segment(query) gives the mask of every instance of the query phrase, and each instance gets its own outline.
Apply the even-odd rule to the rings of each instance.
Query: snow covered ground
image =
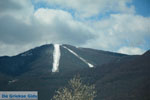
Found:
[[[58,72],[59,71],[59,67],[58,69],[59,65],[60,57],[61,56],[60,45],[58,44],[54,44],[54,48],[53,57],[53,65],[52,72]]]

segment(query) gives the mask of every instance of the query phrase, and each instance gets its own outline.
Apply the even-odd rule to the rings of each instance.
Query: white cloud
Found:
[[[8,56],[6,55],[12,56],[16,55],[30,49],[35,47],[40,45],[34,44],[27,44],[22,46],[18,45],[14,45],[2,43],[0,41],[0,56]]]
[[[77,21],[73,19],[71,14],[67,12],[62,10],[46,9],[40,8],[42,9],[38,9],[34,14],[34,15],[37,20],[38,21],[48,28],[49,29],[45,32],[48,32],[46,37],[48,39],[47,37],[51,37],[53,34],[55,38],[56,39],[52,41],[59,41],[65,43],[63,42],[74,44],[80,44],[85,43],[88,39],[93,38],[91,30],[91,28],[85,24],[81,22]]]
[[[144,53],[145,51],[139,48],[135,47],[122,47],[117,51],[120,53],[132,55],[140,55]]]
[[[34,15],[37,19],[38,20],[42,23],[45,24],[53,24],[55,20],[65,20],[67,21],[70,20],[68,21],[72,20],[72,16],[70,15],[71,14],[62,10],[47,9],[41,8],[37,10],[34,14]]]
[[[144,39],[150,36],[150,18],[143,17],[143,16],[128,14],[112,14],[109,18],[102,20],[94,22],[93,23],[93,29],[96,31],[94,32],[97,38],[97,39],[90,40],[84,45],[86,46],[103,49],[106,50],[111,50],[115,51],[121,46],[132,46],[136,47],[140,46],[145,45],[144,43],[148,41]]]
[[[0,43],[6,46],[1,47],[0,49],[1,54],[0,55],[10,54],[13,55],[17,53],[15,52],[18,52],[26,50],[28,48],[34,47],[45,43],[47,42],[50,43],[55,42],[53,43],[58,43],[62,44],[63,43],[67,43],[76,45],[83,44],[88,40],[95,37],[92,34],[90,27],[83,23],[78,21],[76,21],[72,18],[71,14],[67,12],[62,10],[42,9],[38,9],[38,10],[31,14],[30,17],[31,15],[29,22],[31,24],[25,23],[24,24],[24,20],[19,19],[10,15],[1,16],[0,19],[1,23],[0,24]],[[15,49],[13,48],[21,48],[22,46],[23,45],[27,48],[20,49],[16,49],[16,51],[14,51]],[[5,52],[6,47],[7,48],[9,49],[11,53]]]
[[[82,17],[87,17],[94,16],[99,14],[103,14],[107,12],[113,11],[114,12],[129,13],[135,13],[135,11],[134,6],[129,6],[126,4],[133,2],[130,0],[43,0],[47,2],[51,5],[58,5],[63,8],[72,9],[76,11],[77,12],[75,12],[77,16]],[[44,1],[42,0],[37,0],[40,1]]]
[[[34,7],[31,2],[30,0],[3,0],[2,2],[1,0],[0,7],[0,17],[10,16],[15,18],[19,20],[21,20],[25,23],[29,24],[30,20],[30,18],[31,16],[34,11]]]
[[[103,14],[110,11],[114,11],[120,14],[112,14],[108,17],[100,20],[94,21],[88,20],[78,20],[69,12],[62,9],[53,9],[39,8],[35,12],[32,3],[28,0],[22,0],[24,1],[16,0],[3,0],[3,6],[0,6],[0,43],[1,47],[0,48],[0,55],[13,55],[36,46],[38,46],[47,43],[58,43],[62,44],[65,43],[79,46],[83,46],[93,48],[106,50],[111,51],[118,51],[118,48],[123,47],[137,47],[145,45],[145,42],[150,42],[149,40],[144,39],[150,37],[150,17],[145,17],[134,14],[134,6],[127,6],[127,3],[131,2],[131,0],[119,0],[121,1],[115,0],[76,0],[78,1],[72,0],[67,1],[65,0],[51,0],[49,4],[56,4],[69,9],[71,8],[74,9],[77,16],[82,17],[87,17],[99,14]],[[130,52],[133,53],[135,52]]]

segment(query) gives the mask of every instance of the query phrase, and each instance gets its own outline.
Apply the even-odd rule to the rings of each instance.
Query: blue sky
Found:
[[[150,49],[150,1],[148,0],[87,0],[29,0],[6,0],[0,1],[1,6],[0,7],[0,22],[1,20],[0,27],[0,55],[14,55],[34,47],[42,45],[46,43],[52,43],[67,44],[104,50],[122,53],[129,54],[141,54]],[[15,49],[19,47],[21,49]]]
[[[133,4],[135,7],[137,14],[139,14],[143,16],[148,17],[150,16],[150,0],[133,0]]]
[[[145,17],[149,17],[150,15],[150,0],[131,0],[133,1],[127,4],[129,6],[134,5],[135,6],[136,14],[141,15]],[[43,8],[56,9],[61,9],[67,11],[73,15],[74,17],[74,12],[76,12],[72,9],[67,9],[66,7],[66,9],[62,7],[61,7],[58,5],[50,5],[46,2],[45,1],[41,2],[43,1],[37,2],[36,2],[33,0],[32,1],[32,3],[34,6],[35,11],[39,9],[39,8]],[[101,16],[103,18],[104,16],[104,18],[109,16],[109,14],[114,13],[118,13],[116,12],[109,12],[107,13],[102,15],[96,16],[95,15],[96,21],[98,17],[100,20]],[[91,17],[92,19],[94,18],[92,17]]]

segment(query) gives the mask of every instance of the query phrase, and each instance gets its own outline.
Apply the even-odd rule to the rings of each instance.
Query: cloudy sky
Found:
[[[150,48],[150,0],[0,0],[0,56],[7,55],[12,56],[29,49],[38,46],[48,43],[70,44],[76,46],[87,47],[104,50],[123,53],[130,54],[141,54]]]

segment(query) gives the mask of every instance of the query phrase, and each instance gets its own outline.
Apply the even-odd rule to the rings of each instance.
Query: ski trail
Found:
[[[76,53],[70,49],[65,46],[63,46],[63,47],[73,54],[85,63],[91,68],[95,66],[91,64],[86,61],[85,59],[81,57]]]
[[[59,63],[61,54],[60,49],[60,45],[58,44],[54,44],[54,48],[53,57],[53,65],[52,72],[58,72]]]

